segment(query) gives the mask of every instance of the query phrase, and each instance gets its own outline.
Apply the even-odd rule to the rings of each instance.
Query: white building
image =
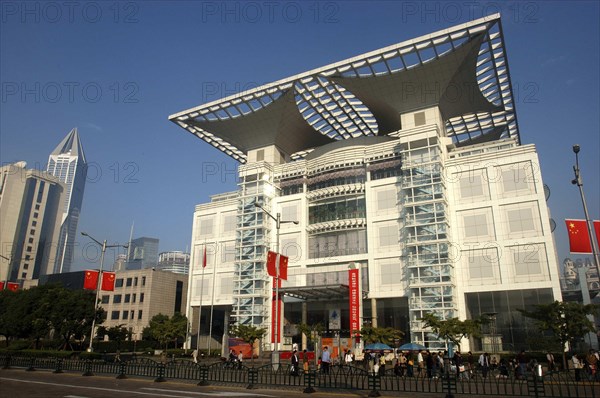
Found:
[[[364,299],[360,310],[363,323],[406,330],[406,339],[436,348],[444,345],[419,319],[427,312],[464,319],[490,313],[496,314],[497,348],[520,349],[527,339],[527,324],[516,310],[561,298],[557,261],[536,146],[521,144],[498,14],[335,63],[172,115],[169,120],[240,161],[238,191],[213,196],[210,203],[197,205],[194,217],[187,317],[197,324],[197,307],[202,306],[202,329],[211,304],[222,311],[223,321],[271,327],[273,316],[271,295],[273,284],[265,269],[266,252],[277,249],[290,257],[289,277],[280,288],[285,302],[279,335],[300,343],[301,339],[292,326],[301,322],[329,324],[332,309],[341,312],[341,330],[328,330],[329,337],[349,338],[348,265],[360,266]],[[266,213],[297,223],[282,223],[278,242],[275,222]],[[201,267],[206,246],[207,267]],[[475,340],[473,350],[482,344]]]

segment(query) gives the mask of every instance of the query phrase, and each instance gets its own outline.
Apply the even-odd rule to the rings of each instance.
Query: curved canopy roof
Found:
[[[513,136],[518,137],[518,130],[499,14],[491,16],[387,47],[218,100],[172,115],[168,119],[244,164],[249,150],[274,144],[293,159],[302,158],[313,149],[334,141],[364,136],[384,136],[401,129],[400,114],[437,105],[446,124],[446,133],[458,146]]]

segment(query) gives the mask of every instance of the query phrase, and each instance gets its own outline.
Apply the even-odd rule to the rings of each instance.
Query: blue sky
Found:
[[[234,173],[236,162],[168,121],[168,115],[249,88],[497,12],[501,13],[522,142],[536,144],[541,161],[544,181],[553,190],[548,204],[558,225],[555,235],[560,261],[569,254],[563,218],[584,218],[578,191],[571,183],[574,158],[571,148],[576,142],[583,147],[580,155],[585,190],[592,218],[600,218],[599,176],[600,172],[600,103],[599,98],[600,10],[598,2],[422,2],[294,1],[278,2],[167,1],[26,2],[3,1],[0,5],[0,162],[4,164],[24,159],[32,167],[44,169],[49,153],[73,127],[78,127],[90,167],[79,228],[102,240],[124,243],[128,240],[130,224],[135,221],[135,235],[160,238],[159,250],[185,250],[190,244],[194,204],[209,201],[209,195],[236,189]],[[74,269],[88,268],[98,255],[80,236]]]

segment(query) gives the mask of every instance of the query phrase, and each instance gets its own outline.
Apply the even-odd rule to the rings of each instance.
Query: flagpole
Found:
[[[93,349],[93,340],[94,332],[96,321],[96,316],[98,311],[99,303],[100,284],[101,282],[103,270],[106,248],[110,248],[123,247],[117,244],[113,245],[107,245],[106,238],[102,243],[97,240],[85,232],[81,232],[81,235],[85,236],[89,238],[97,244],[102,247],[101,253],[100,266],[97,283],[96,282],[95,304],[95,309],[92,321],[89,345],[87,351],[92,353]],[[129,246],[122,246],[128,248]]]
[[[575,154],[576,160],[576,164],[573,168],[575,176],[571,183],[578,186],[582,202],[585,218],[586,225],[588,232],[592,252],[596,268],[596,269],[600,277],[600,262],[597,245],[596,247],[597,240],[594,232],[593,223],[589,216],[586,200],[584,195],[582,178],[580,172],[578,158],[578,154],[580,151],[580,145],[573,145],[573,151]]]
[[[206,241],[205,241],[203,253],[202,268],[201,278],[200,282],[201,286],[200,293],[200,298],[198,318],[197,344],[197,350],[201,349],[200,348],[200,341],[201,319],[201,314],[203,297],[204,273],[205,268],[206,248]],[[210,356],[210,352],[209,351],[208,356]]]
[[[216,243],[215,245],[215,249],[213,265],[213,270],[212,291],[210,315],[209,333],[208,348],[209,354],[210,352],[211,345],[212,339],[212,333],[213,319],[214,301],[214,297],[216,269],[216,262],[217,256]]]

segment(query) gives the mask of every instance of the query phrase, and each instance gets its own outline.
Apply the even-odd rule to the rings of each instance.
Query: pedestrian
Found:
[[[379,354],[379,375],[381,376],[385,375],[386,360],[385,356],[382,351],[382,353]]]
[[[194,349],[192,353],[193,362],[196,363],[198,363],[198,350],[196,349]]]
[[[346,365],[351,365],[352,361],[353,363],[353,358],[352,354],[350,350],[347,350],[346,353],[345,357],[345,361]]]
[[[330,353],[328,350],[328,346],[325,346],[322,354],[321,361],[324,375],[325,374],[329,374],[329,370],[331,361]]]
[[[239,369],[241,369],[242,368],[243,356],[242,350],[240,350],[237,356],[238,364],[237,364]]]
[[[486,378],[490,367],[489,354],[486,352],[480,355],[478,362],[481,367],[482,371],[482,374],[483,378]]]
[[[575,380],[580,382],[581,378],[581,370],[584,366],[582,362],[577,355],[578,354],[573,354],[572,358],[571,359],[575,373]]]
[[[114,361],[118,363],[121,362],[120,354],[120,350],[117,350],[115,356]]]
[[[417,355],[417,362],[418,370],[417,377],[422,377],[422,373],[424,369],[424,359],[423,354],[420,350]]]
[[[303,369],[305,373],[308,373],[309,369],[309,363],[308,354],[306,349],[304,349],[303,352]]]
[[[457,373],[457,378],[460,380],[468,380],[468,375],[464,361],[464,360],[460,352],[456,352],[453,359],[456,367]]]
[[[598,365],[598,358],[595,353],[593,349],[590,349],[589,352],[588,357],[587,355],[586,360],[588,364],[588,371],[590,376],[590,380],[594,380],[598,375],[597,367]]]
[[[473,375],[474,367],[474,357],[471,351],[468,351],[467,356],[468,371],[468,375],[471,377]]]
[[[548,371],[550,372],[554,371],[555,365],[555,361],[554,357],[552,353],[548,351],[546,355],[546,357],[548,364]]]
[[[292,354],[291,361],[291,363],[290,374],[294,376],[298,376],[298,372],[299,360],[298,355],[296,350],[294,350]]]
[[[525,377],[526,379],[527,358],[525,352],[525,350],[523,350],[518,354],[517,359],[518,366],[519,372],[519,377],[524,379]]]
[[[408,361],[406,355],[402,352],[400,352],[400,355],[398,360],[399,364],[399,376],[403,377],[406,373],[407,367],[407,363]]]
[[[426,373],[428,378],[431,379],[433,376],[433,365],[434,367],[433,357],[429,349],[426,352],[425,362],[426,364]]]

